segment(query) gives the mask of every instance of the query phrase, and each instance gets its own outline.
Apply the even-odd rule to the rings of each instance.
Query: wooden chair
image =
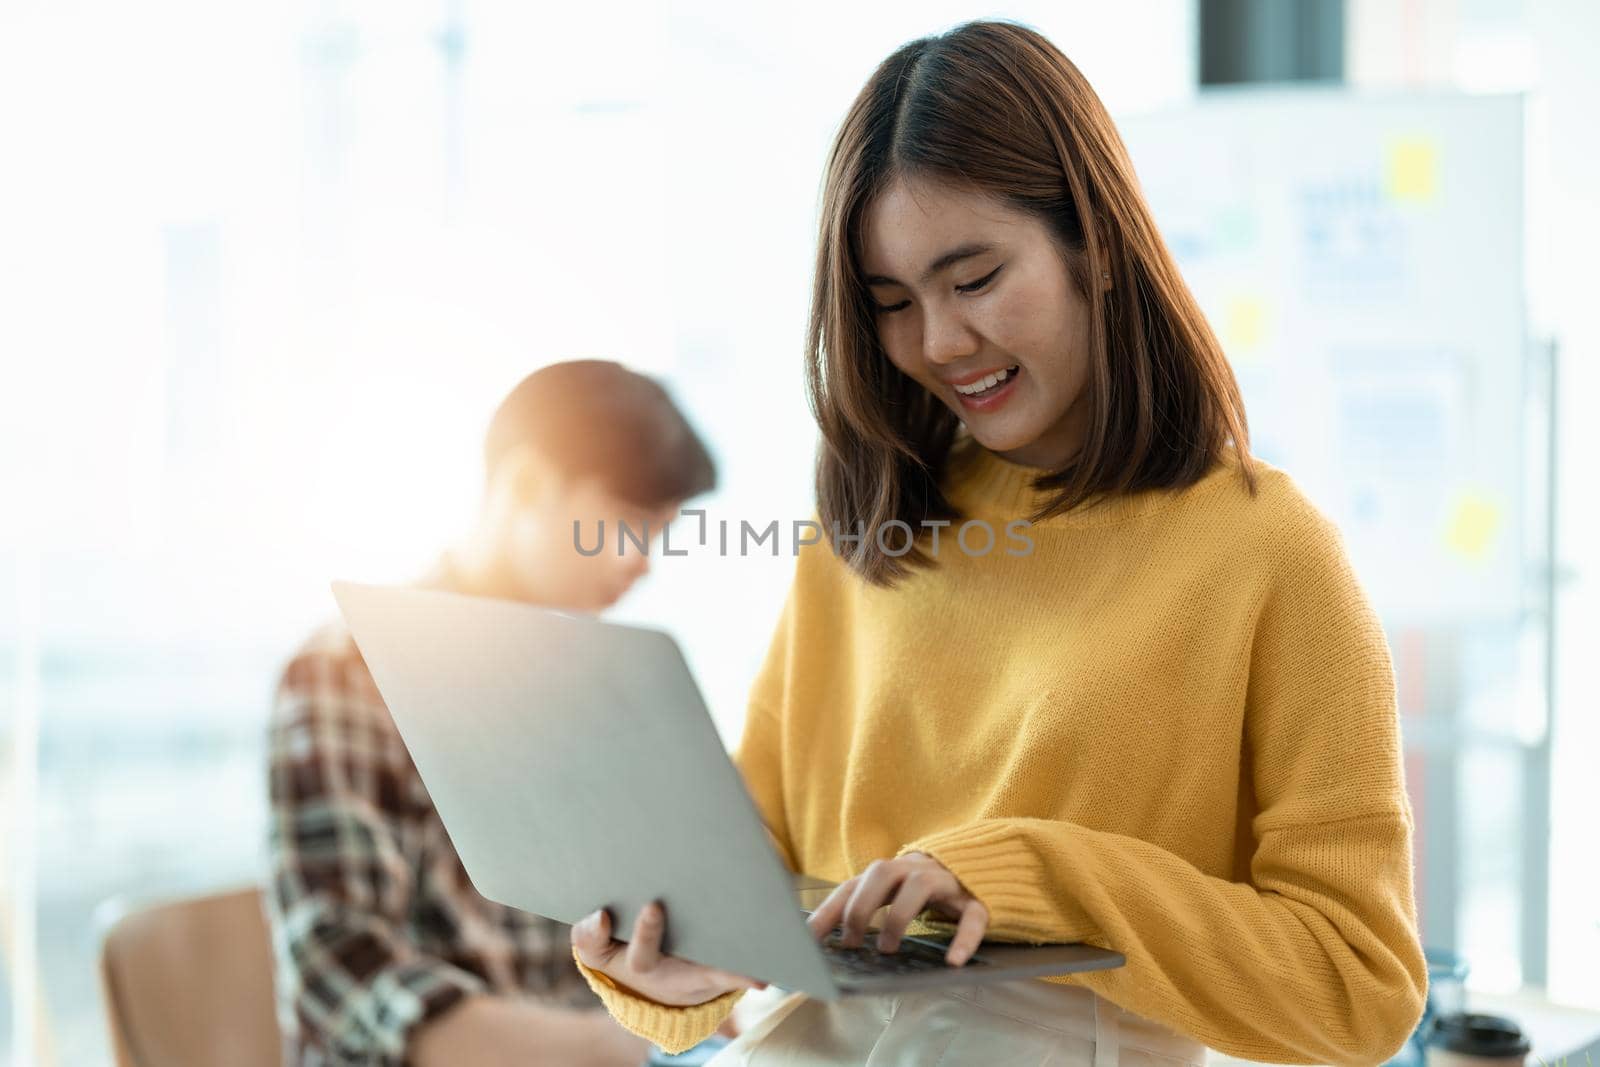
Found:
[[[107,1015],[117,1067],[280,1067],[283,1055],[274,1004],[272,951],[259,888],[251,888],[180,900],[137,910],[118,918],[103,938],[100,966]]]

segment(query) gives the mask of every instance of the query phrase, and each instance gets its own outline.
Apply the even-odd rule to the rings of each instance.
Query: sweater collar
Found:
[[[1050,471],[1012,462],[981,446],[968,434],[962,433],[952,446],[946,468],[946,492],[951,501],[965,513],[1010,519],[1029,519],[1058,495],[1058,491],[1036,489],[1032,483]],[[1042,520],[1055,526],[1093,526],[1123,521],[1160,510],[1185,494],[1199,491],[1220,481],[1219,474],[1232,466],[1230,449],[1223,461],[1187,490],[1151,489],[1122,494],[1098,494],[1068,512]]]

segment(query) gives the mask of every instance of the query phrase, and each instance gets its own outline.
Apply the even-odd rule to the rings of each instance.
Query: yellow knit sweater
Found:
[[[1398,1050],[1421,1017],[1427,981],[1412,892],[1412,812],[1405,792],[1392,665],[1381,626],[1347,560],[1339,532],[1284,472],[1257,459],[1258,495],[1248,494],[1233,454],[1188,490],[1135,493],[1027,528],[1031,552],[1004,530],[1041,498],[1028,484],[1036,471],[1013,465],[963,438],[946,475],[952,501],[996,530],[993,551],[975,528],[964,553],[944,529],[938,565],[887,591],[858,580],[824,543],[804,548],[767,657],[753,685],[736,761],[791,869],[842,882],[878,859],[918,850],[939,859],[988,908],[994,939],[1093,943],[1125,954],[1125,967],[1051,979],[1087,987],[1115,1003],[1233,1056],[1284,1063],[1378,1064]],[[672,1051],[710,1035],[740,994],[681,1009],[638,998],[586,967],[583,972],[621,1024]]]

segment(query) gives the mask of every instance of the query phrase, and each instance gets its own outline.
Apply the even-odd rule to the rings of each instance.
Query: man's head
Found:
[[[619,556],[619,523],[639,538],[656,538],[684,501],[715,488],[716,469],[705,447],[659,383],[611,361],[584,360],[552,364],[528,376],[504,399],[491,420],[485,443],[485,497],[472,556],[482,584],[489,584],[498,595],[574,610],[597,611],[618,600],[648,568],[648,557],[626,538]],[[605,540],[600,552],[593,553],[603,519]]]

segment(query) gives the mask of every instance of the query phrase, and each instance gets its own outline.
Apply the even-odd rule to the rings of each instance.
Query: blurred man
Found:
[[[279,1012],[290,1062],[305,1065],[582,1065],[639,1067],[652,1049],[611,1021],[573,966],[567,926],[490,903],[474,891],[355,645],[341,624],[331,624],[311,637],[287,666],[278,687],[270,732],[271,876],[266,902],[277,956]],[[617,523],[655,537],[684,501],[714,488],[716,471],[707,451],[659,384],[608,361],[578,361],[545,367],[518,384],[493,416],[485,442],[486,482],[482,503],[468,536],[444,554],[423,585],[592,613],[613,604],[645,571],[649,557],[632,543],[619,555]],[[604,519],[606,550],[592,554],[598,522]],[[581,522],[583,552],[578,551],[573,522]]]

